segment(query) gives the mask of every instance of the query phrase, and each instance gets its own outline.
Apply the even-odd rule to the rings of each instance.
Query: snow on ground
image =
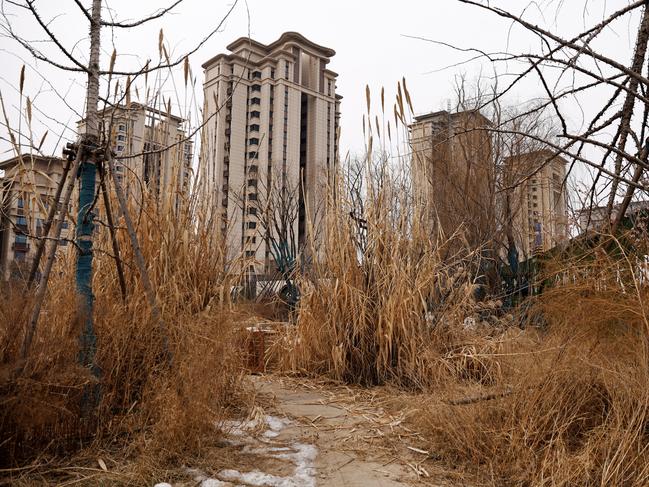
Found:
[[[279,436],[282,430],[292,423],[288,420],[273,416],[264,416],[258,415],[244,421],[229,421],[224,423],[224,430],[235,438],[229,441],[233,444],[244,445],[243,453],[259,455],[292,463],[294,467],[292,474],[284,477],[263,472],[259,470],[244,472],[233,469],[225,469],[217,474],[218,479],[210,478],[198,469],[186,469],[186,473],[191,476],[202,487],[223,487],[241,484],[262,487],[315,487],[315,460],[317,456],[317,449],[314,445],[295,442],[291,442],[286,445],[278,445],[275,439]],[[174,487],[168,483],[158,483],[153,487]],[[258,437],[253,434],[256,432],[261,433]]]

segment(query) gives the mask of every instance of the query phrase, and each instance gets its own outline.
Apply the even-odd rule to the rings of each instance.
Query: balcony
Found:
[[[27,243],[14,242],[12,245],[12,250],[16,252],[29,252],[31,246]]]

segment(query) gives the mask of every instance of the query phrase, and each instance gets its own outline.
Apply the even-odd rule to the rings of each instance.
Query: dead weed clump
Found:
[[[476,309],[476,278],[481,258],[480,252],[470,252],[458,234],[450,238],[432,237],[425,226],[397,208],[406,208],[406,202],[399,199],[403,193],[385,183],[378,189],[372,189],[363,210],[364,218],[350,218],[354,213],[351,202],[338,201],[338,205],[328,211],[324,246],[327,250],[308,277],[300,283],[302,296],[297,311],[297,325],[279,345],[284,347],[282,365],[285,370],[322,375],[341,381],[366,385],[390,383],[404,387],[418,389],[434,384],[447,374],[447,363],[442,358],[448,343],[461,341],[465,333],[460,323]],[[489,374],[477,371],[469,373]]]
[[[127,235],[119,233],[128,291],[126,300],[122,301],[113,259],[102,251],[111,248],[108,236],[100,232],[95,243],[95,270],[93,280],[95,299],[94,323],[97,337],[95,360],[97,374],[78,364],[80,325],[75,313],[73,269],[74,248],[56,264],[35,338],[26,361],[21,362],[20,351],[31,307],[31,297],[18,292],[11,292],[9,305],[0,307],[0,454],[3,466],[50,464],[50,458],[63,455],[68,457],[83,448],[119,451],[118,457],[139,462],[148,469],[161,468],[178,461],[184,453],[199,454],[201,447],[218,441],[215,425],[229,409],[242,407],[242,366],[235,345],[237,338],[228,310],[230,279],[224,272],[222,243],[215,230],[190,208],[173,215],[149,205],[139,219],[138,235],[161,311],[161,320],[155,320],[145,295]],[[24,470],[6,470],[19,476]]]
[[[463,465],[496,485],[647,485],[649,481],[649,415],[649,360],[646,291],[639,287],[633,292],[621,292],[619,286],[611,286],[619,276],[610,262],[590,263],[591,275],[598,274],[598,285],[583,277],[547,290],[533,306],[543,315],[548,326],[546,330],[531,329],[516,333],[511,331],[492,342],[492,350],[479,350],[474,354],[497,361],[500,372],[490,384],[468,389],[449,382],[439,394],[433,394],[414,420],[430,440],[430,448],[449,462]],[[607,286],[602,279],[606,275],[611,278]],[[614,275],[607,274],[606,265]]]

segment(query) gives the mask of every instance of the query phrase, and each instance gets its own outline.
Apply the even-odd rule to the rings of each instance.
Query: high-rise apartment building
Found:
[[[192,140],[187,140],[187,135],[183,127],[183,119],[172,114],[138,103],[131,103],[128,107],[123,105],[112,107],[100,113],[102,130],[116,156],[115,164],[116,176],[130,200],[140,204],[144,188],[161,203],[167,202],[171,205],[177,205],[179,198],[187,196],[189,191],[193,146]],[[79,123],[79,132],[83,131],[85,123],[82,119]]]
[[[492,156],[492,143],[489,128],[492,123],[476,109],[458,112],[440,111],[418,116],[410,126],[410,142],[412,153],[412,173],[413,189],[417,210],[433,229],[439,230],[448,238],[460,229],[471,245],[479,245],[492,235],[495,223],[494,192],[494,166]]]
[[[0,163],[0,168],[5,174],[0,180],[0,280],[6,280],[11,278],[26,279],[37,247],[37,238],[42,235],[44,225],[66,162],[62,159],[32,155],[24,155],[20,157],[15,157]],[[67,220],[63,224],[59,246],[63,248],[68,245],[68,239],[74,236]],[[63,213],[69,215],[69,209]]]
[[[318,231],[318,216],[323,211],[328,184],[337,156],[337,136],[340,96],[336,95],[336,73],[326,68],[335,51],[314,43],[295,32],[287,32],[274,42],[267,45],[248,38],[240,38],[227,47],[230,53],[217,55],[204,64],[204,119],[206,123],[202,140],[202,153],[206,159],[206,177],[220,211],[223,232],[227,234],[228,255],[230,259],[244,258],[248,270],[252,265],[257,274],[273,272],[276,267],[273,257],[271,232],[276,232],[274,222],[289,227],[282,238],[292,241],[279,243],[302,249],[308,235]]]
[[[535,252],[547,251],[568,238],[567,197],[565,182],[567,161],[549,150],[544,149],[511,156],[504,163],[520,176],[517,186],[513,190],[512,209],[514,236],[521,259],[532,256]]]

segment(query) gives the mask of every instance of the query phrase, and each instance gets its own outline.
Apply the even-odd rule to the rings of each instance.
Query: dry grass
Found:
[[[97,337],[96,363],[100,371],[98,381],[77,362],[80,326],[74,310],[74,247],[57,263],[35,339],[22,372],[17,375],[20,348],[31,304],[18,290],[8,290],[7,303],[0,311],[0,433],[0,456],[4,467],[43,465],[40,469],[4,470],[11,482],[38,478],[43,469],[53,475],[56,483],[80,474],[73,469],[56,471],[60,465],[52,457],[68,458],[76,452],[80,458],[92,457],[98,450],[135,465],[121,481],[150,480],[153,471],[169,468],[186,458],[196,457],[208,445],[215,445],[219,437],[214,424],[230,411],[242,407],[245,394],[241,387],[242,365],[236,346],[239,340],[229,302],[230,276],[225,275],[221,241],[215,228],[203,221],[202,214],[189,204],[177,215],[158,209],[149,201],[139,221],[138,236],[161,309],[162,323],[156,322],[147,303],[126,235],[119,234],[126,270],[128,298],[122,303],[113,259],[102,251],[110,249],[107,232],[99,232],[93,283],[96,298],[94,320]],[[82,414],[82,396],[94,390],[99,394],[98,409],[90,414]]]
[[[424,393],[417,395],[417,413],[410,417],[429,442],[425,447],[449,465],[459,466],[473,479],[489,485],[649,485],[649,329],[647,295],[636,259],[618,249],[586,251],[579,259],[561,258],[545,267],[553,285],[511,315],[504,314],[497,299],[476,301],[474,292],[480,267],[478,252],[464,251],[459,238],[432,241],[414,218],[412,228],[390,210],[400,205],[382,199],[386,193],[370,191],[365,210],[366,246],[361,252],[356,241],[357,226],[344,204],[329,213],[331,220],[327,227],[328,251],[314,277],[303,284],[296,329],[281,342],[284,370],[327,377],[349,383],[372,385],[385,383]],[[646,240],[629,238],[635,253],[643,256]],[[464,318],[473,317],[478,324],[472,330],[464,327]],[[530,323],[543,323],[540,329]]]

